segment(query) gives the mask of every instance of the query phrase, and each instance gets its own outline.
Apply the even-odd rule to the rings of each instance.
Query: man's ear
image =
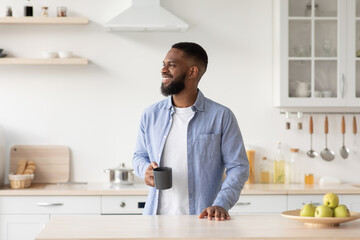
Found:
[[[191,68],[190,66],[189,78],[194,79],[198,77],[199,73],[199,68],[196,66],[192,66]]]

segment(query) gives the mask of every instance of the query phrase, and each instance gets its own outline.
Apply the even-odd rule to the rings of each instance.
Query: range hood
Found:
[[[171,13],[160,6],[160,0],[132,0],[132,5],[127,9],[103,25],[109,30],[112,31],[184,31],[188,28],[188,24],[183,21]]]

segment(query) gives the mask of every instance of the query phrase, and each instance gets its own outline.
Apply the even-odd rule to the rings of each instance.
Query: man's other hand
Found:
[[[157,163],[155,162],[151,162],[151,163],[147,169],[145,173],[145,183],[150,186],[153,187],[155,187],[155,185],[153,173],[153,169],[158,167]]]
[[[203,210],[202,212],[199,216],[199,218],[208,218],[208,220],[212,220],[214,217],[216,221],[220,221],[229,220],[231,219],[229,214],[224,208],[217,206],[212,206]]]

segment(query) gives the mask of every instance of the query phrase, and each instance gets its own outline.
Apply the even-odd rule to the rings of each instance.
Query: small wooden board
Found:
[[[35,176],[33,183],[54,183],[65,182],[69,181],[70,173],[70,152],[69,148],[65,146],[52,145],[16,145],[11,148],[10,153],[10,172],[16,172],[18,162],[22,159],[34,161],[36,165]]]

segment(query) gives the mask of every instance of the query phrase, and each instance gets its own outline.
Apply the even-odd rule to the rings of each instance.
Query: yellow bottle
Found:
[[[246,183],[247,184],[251,184],[255,183],[255,176],[254,172],[255,156],[255,150],[246,150],[247,158],[248,156],[249,168],[249,177]]]
[[[278,147],[274,162],[274,183],[279,183],[284,184],[285,182],[285,159],[283,154],[282,153],[281,148],[281,144],[279,141],[278,146]]]

